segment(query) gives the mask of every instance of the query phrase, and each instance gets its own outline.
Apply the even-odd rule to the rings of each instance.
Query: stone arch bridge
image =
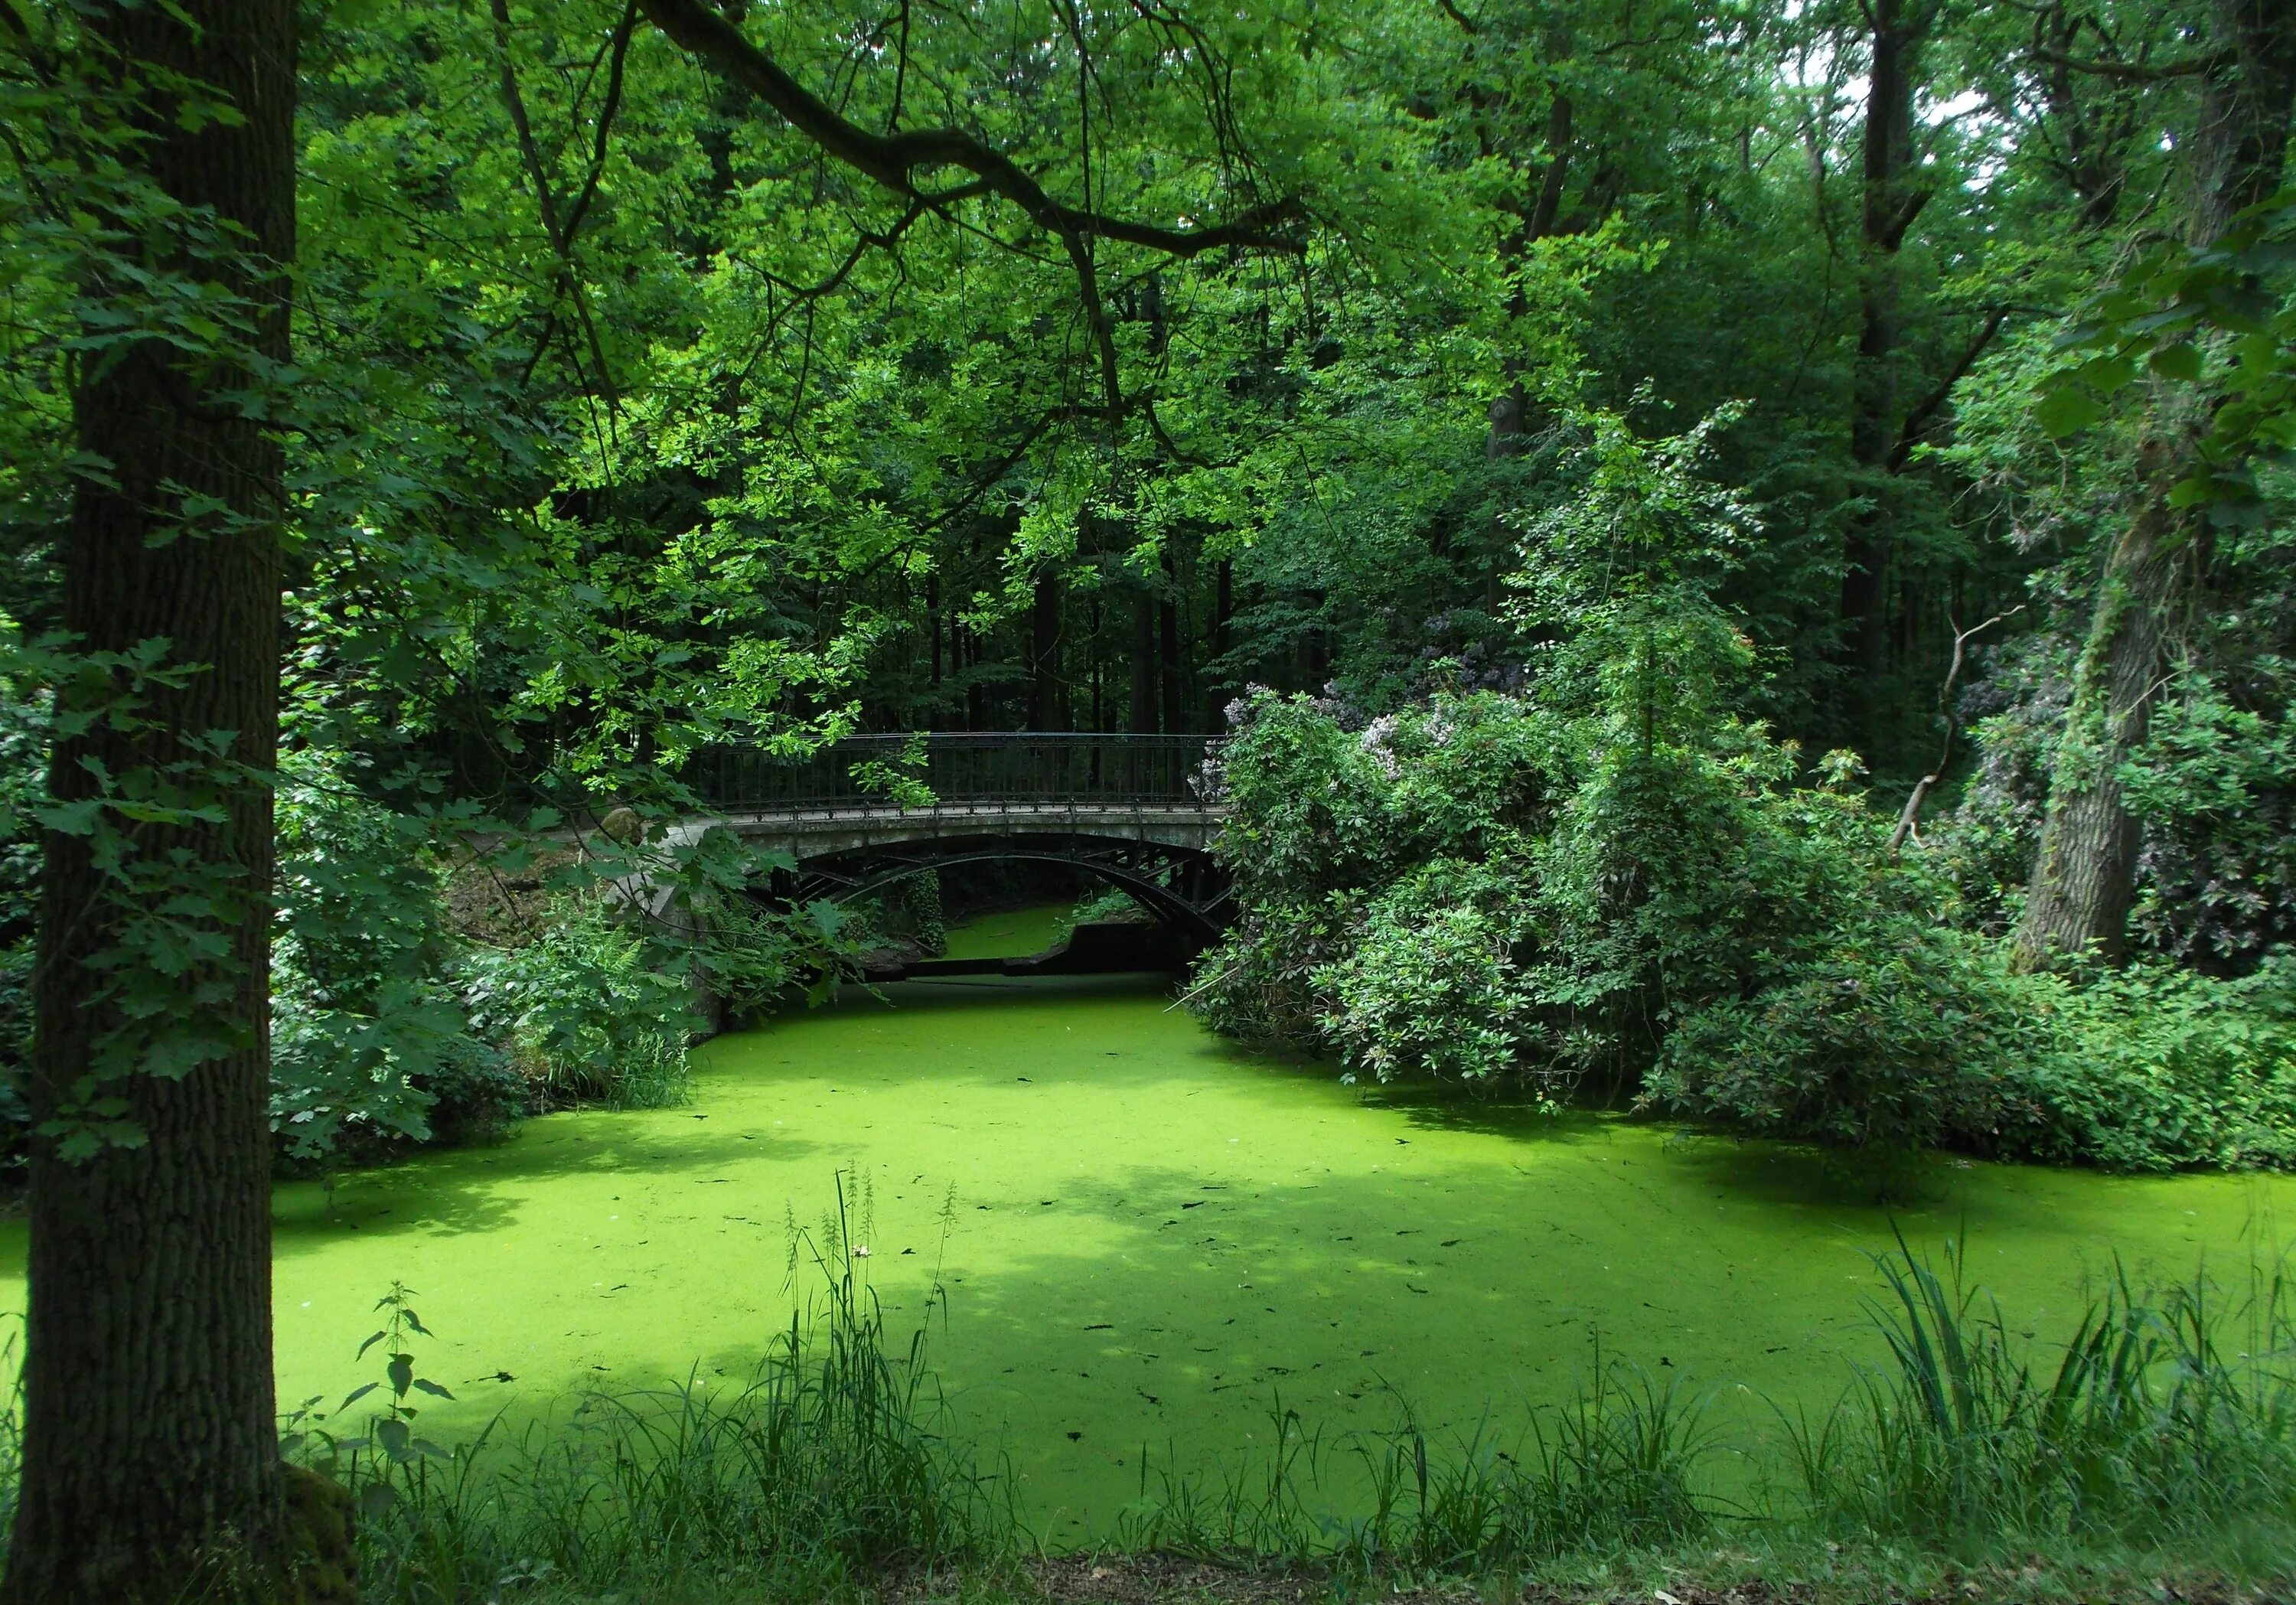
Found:
[[[1226,810],[1202,795],[1207,737],[1028,732],[851,737],[796,761],[756,748],[720,747],[698,755],[687,781],[714,811],[680,825],[680,833],[726,828],[757,846],[783,851],[796,865],[760,891],[799,903],[860,896],[917,871],[993,859],[1037,860],[1068,864],[1128,892],[1193,945],[1213,939],[1228,921],[1229,883],[1210,852]],[[899,790],[921,782],[922,789],[903,803]]]

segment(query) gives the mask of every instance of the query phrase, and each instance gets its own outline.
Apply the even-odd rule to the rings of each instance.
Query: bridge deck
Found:
[[[1207,848],[1226,815],[1224,808],[1198,803],[1090,801],[1029,802],[959,800],[921,808],[857,805],[751,808],[688,821],[683,829],[697,835],[714,825],[730,829],[748,840],[784,843],[800,859],[901,842],[974,837],[1078,836],[1135,839],[1200,849]]]
[[[935,807],[905,812],[946,815],[951,810],[1037,807],[1201,808],[1200,787],[1210,743],[1207,737],[1048,732],[934,733],[916,736],[875,735],[849,737],[800,757],[785,757],[760,748],[727,745],[705,749],[689,764],[685,778],[698,794],[727,815],[879,813],[892,807],[889,796],[898,782],[921,782],[940,801]]]

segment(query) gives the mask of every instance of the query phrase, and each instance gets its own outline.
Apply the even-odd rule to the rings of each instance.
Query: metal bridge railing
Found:
[[[849,737],[801,758],[788,758],[757,747],[724,746],[696,754],[687,772],[689,783],[709,803],[726,812],[808,811],[890,807],[897,798],[864,782],[870,765],[923,781],[941,808],[1034,804],[1104,807],[1209,807],[1199,788],[1211,738],[1202,736],[1021,732],[1018,733],[931,733],[922,739],[922,767],[906,763],[915,738],[903,733]]]

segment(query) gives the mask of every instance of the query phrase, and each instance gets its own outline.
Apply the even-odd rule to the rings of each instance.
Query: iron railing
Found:
[[[900,734],[854,736],[797,759],[754,747],[717,746],[694,756],[687,782],[703,799],[725,812],[826,810],[896,806],[901,796],[882,782],[895,774],[923,782],[939,808],[1022,805],[1208,807],[1199,789],[1211,737],[1023,732],[1018,733],[933,733],[919,738]],[[908,762],[922,747],[922,765]]]

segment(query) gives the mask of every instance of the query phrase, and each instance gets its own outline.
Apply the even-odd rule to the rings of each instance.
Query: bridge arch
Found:
[[[789,896],[800,903],[823,897],[840,902],[869,895],[917,872],[985,862],[1036,862],[1069,867],[1127,893],[1160,921],[1199,946],[1216,940],[1227,921],[1227,882],[1206,848],[1144,842],[1121,837],[1043,834],[1021,837],[974,836],[937,839],[903,851],[826,856],[800,862]]]

